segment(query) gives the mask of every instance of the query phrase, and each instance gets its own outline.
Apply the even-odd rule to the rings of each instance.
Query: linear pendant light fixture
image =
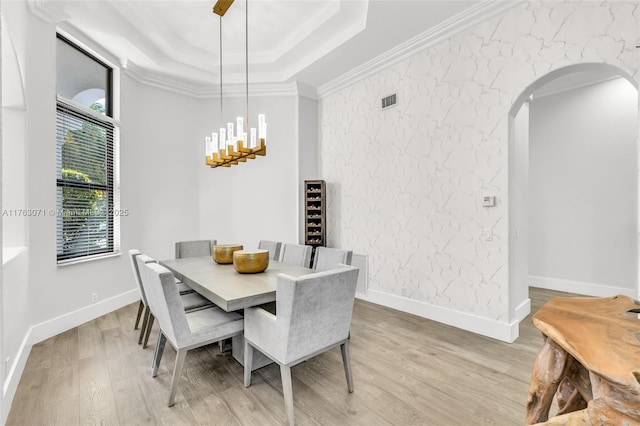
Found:
[[[245,0],[245,79],[246,117],[238,116],[236,120],[235,134],[233,123],[228,123],[226,127],[221,126],[219,132],[215,132],[205,138],[206,164],[213,168],[222,166],[227,167],[244,162],[248,159],[255,159],[257,155],[266,156],[266,140],[267,126],[264,114],[258,114],[258,128],[250,128],[249,139],[245,129],[245,122],[249,125],[248,64],[248,0]],[[235,0],[218,0],[212,11],[220,17],[220,123],[223,122],[222,56],[222,18]]]

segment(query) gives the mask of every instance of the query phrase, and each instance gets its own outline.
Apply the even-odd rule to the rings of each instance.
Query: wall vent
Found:
[[[395,106],[397,102],[397,94],[393,94],[382,98],[381,103],[381,109],[386,109],[390,107]]]

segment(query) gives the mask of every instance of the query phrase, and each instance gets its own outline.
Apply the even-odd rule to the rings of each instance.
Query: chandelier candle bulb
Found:
[[[232,144],[233,144],[234,134],[234,127],[233,123],[228,123],[227,126],[227,140],[229,145]]]
[[[236,133],[238,138],[241,138],[244,131],[244,118],[239,116],[236,120],[237,121],[236,128]]]
[[[258,130],[260,140],[264,140],[266,143],[267,135],[267,124],[266,122],[262,122],[259,126],[259,132]]]
[[[251,136],[250,137],[250,141],[249,148],[255,148],[257,145],[256,138],[257,140],[257,132],[256,128],[251,128],[250,131]]]
[[[227,129],[226,129],[223,127],[221,127],[220,130],[220,139],[218,143],[220,144],[220,149],[224,149],[226,148],[227,136]]]
[[[211,156],[213,152],[212,140],[211,137],[205,137],[205,155],[207,156]]]
[[[219,151],[218,138],[218,134],[214,132],[211,137],[212,142],[212,146],[213,152],[217,152]]]

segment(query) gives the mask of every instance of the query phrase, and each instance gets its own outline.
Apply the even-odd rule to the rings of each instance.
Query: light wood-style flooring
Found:
[[[543,339],[528,317],[521,324],[520,337],[515,343],[507,344],[435,322],[362,301],[356,301],[351,330],[351,355],[355,392],[348,394],[339,348],[335,349],[292,368],[296,423],[307,425],[523,425],[531,369]],[[7,425],[139,425],[277,425],[286,423],[279,369],[274,364],[253,372],[251,388],[243,388],[243,368],[226,353],[222,354],[216,345],[189,351],[174,407],[166,407],[175,351],[167,344],[158,378],[152,379],[149,372],[158,328],[152,332],[153,343],[143,350],[137,343],[138,332],[133,329],[137,302],[35,345],[32,349],[8,418]],[[531,288],[532,312],[536,312],[550,298],[568,294]]]

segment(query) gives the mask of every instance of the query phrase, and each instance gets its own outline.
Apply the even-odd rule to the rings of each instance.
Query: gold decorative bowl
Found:
[[[216,263],[221,264],[229,264],[233,263],[233,252],[243,249],[243,245],[231,244],[226,244],[224,245],[215,245],[213,248],[213,259]]]
[[[259,249],[257,250],[241,250],[233,252],[233,260],[234,268],[240,273],[259,273],[265,271],[269,264],[269,251],[265,249]]]

